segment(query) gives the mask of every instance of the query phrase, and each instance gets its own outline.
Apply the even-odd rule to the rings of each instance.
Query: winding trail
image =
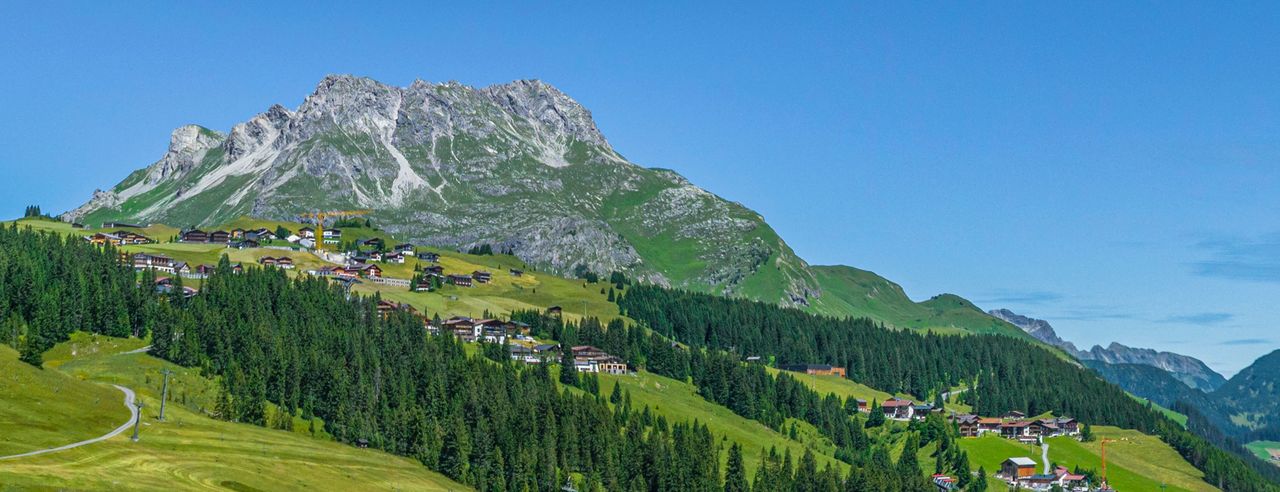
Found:
[[[1049,449],[1049,444],[1042,441],[1041,448],[1042,446],[1042,458],[1043,474],[1050,474],[1049,466],[1050,468],[1050,462],[1048,457]]]
[[[124,405],[130,410],[130,418],[124,423],[112,431],[102,436],[58,447],[33,451],[25,453],[7,456],[0,456],[0,460],[5,460],[40,455],[74,448],[106,440],[116,436],[127,430],[138,416],[138,409],[133,405],[135,398],[135,394],[133,390],[119,385],[112,385],[124,393]]]

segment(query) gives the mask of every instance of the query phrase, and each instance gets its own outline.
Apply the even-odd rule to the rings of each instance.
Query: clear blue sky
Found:
[[[169,3],[68,4],[37,7],[0,3],[0,171],[8,182],[0,207],[15,216],[29,202],[62,212],[162,155],[171,128],[193,122],[223,130],[277,103],[296,107],[326,73],[353,73],[404,86],[416,78],[484,85],[524,78],[546,79],[592,109],[603,131],[619,151],[641,165],[675,168],[705,188],[759,210],[807,260],[868,268],[900,283],[917,300],[945,291],[966,296],[985,308],[1006,307],[1051,321],[1065,337],[1083,345],[1116,341],[1197,355],[1218,370],[1232,373],[1280,344],[1280,67],[1280,3],[1165,2],[1127,5],[1041,2],[958,5],[857,4],[801,11],[784,2],[604,7],[588,2],[424,8],[415,3],[377,7],[283,5],[268,7],[212,2],[179,9]]]

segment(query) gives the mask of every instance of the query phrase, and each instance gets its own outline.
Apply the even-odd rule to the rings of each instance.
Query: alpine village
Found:
[[[625,491],[823,492],[1036,491],[1278,491],[1280,467],[1250,452],[1211,420],[1223,407],[1163,406],[1128,391],[1076,357],[949,293],[915,303],[890,280],[848,266],[817,267],[800,260],[756,213],[696,187],[672,171],[631,165],[603,141],[585,108],[544,82],[527,80],[478,89],[451,83],[391,87],[363,77],[328,76],[299,109],[272,108],[225,134],[193,125],[175,129],[166,156],[76,209],[54,216],[35,205],[0,228],[0,368],[0,489]],[[344,175],[354,167],[389,180],[380,185]],[[394,142],[378,128],[397,128]]]

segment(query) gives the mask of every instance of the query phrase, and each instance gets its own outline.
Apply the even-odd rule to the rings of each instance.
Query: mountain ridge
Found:
[[[1018,314],[1008,309],[1001,308],[987,311],[993,316],[1009,322],[1041,341],[1062,349],[1083,362],[1094,360],[1113,365],[1134,364],[1150,366],[1166,371],[1188,386],[1206,392],[1211,392],[1226,383],[1227,379],[1196,358],[1176,353],[1143,348],[1134,348],[1112,341],[1106,349],[1099,345],[1095,345],[1088,351],[1079,350],[1074,344],[1061,338],[1047,321]]]
[[[94,224],[111,221],[162,223],[205,228],[242,216],[295,221],[301,213],[324,209],[372,209],[371,218],[387,231],[414,243],[464,250],[483,245],[511,253],[539,269],[570,276],[619,271],[658,285],[759,300],[836,316],[877,316],[885,314],[862,302],[842,303],[822,284],[847,285],[847,272],[822,275],[796,254],[758,212],[698,187],[672,169],[639,166],[612,148],[587,108],[549,84],[533,79],[475,88],[455,82],[430,83],[419,80],[401,88],[362,77],[330,74],[295,110],[276,104],[225,132],[187,124],[173,131],[167,151],[157,162],[135,171],[111,189],[96,190],[88,202],[64,214],[62,219]],[[899,327],[963,329],[1023,336],[1019,330],[982,312],[966,300],[944,296],[918,305],[902,295],[880,320]]]
[[[383,228],[416,242],[463,249],[483,245],[510,251],[531,263],[562,274],[625,272],[661,285],[754,297],[790,305],[803,305],[820,293],[806,265],[757,213],[699,188],[672,170],[643,168],[626,160],[609,145],[587,109],[551,85],[534,79],[475,88],[452,82],[433,84],[418,80],[403,89],[362,77],[330,75],[293,111],[278,104],[223,133],[190,124],[174,130],[165,156],[108,190],[96,190],[89,201],[63,215],[64,220],[90,222],[117,220],[208,226],[242,215],[289,220],[309,210],[367,208]]]

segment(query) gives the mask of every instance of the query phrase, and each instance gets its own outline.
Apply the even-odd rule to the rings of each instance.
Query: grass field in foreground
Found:
[[[1202,480],[1203,474],[1180,457],[1176,451],[1157,438],[1134,431],[1096,425],[1093,430],[1099,439],[1106,438],[1117,440],[1108,444],[1108,476],[1113,487],[1122,491],[1159,491],[1162,483],[1171,491],[1213,491],[1218,490]],[[1012,457],[1029,457],[1042,467],[1040,448],[993,436],[962,439],[958,443],[968,453],[973,470],[983,465],[989,473],[994,473],[1005,459]],[[1047,439],[1050,446],[1049,457],[1052,463],[1070,468],[1078,466],[1101,470],[1101,442],[1081,443],[1074,438],[1065,436]],[[1001,482],[999,487],[992,486],[989,490],[1007,490]],[[993,477],[989,477],[989,482],[999,482]]]
[[[0,489],[169,490],[301,490],[469,490],[411,460],[378,451],[358,448],[300,434],[214,420],[175,402],[175,388],[213,385],[185,378],[198,378],[193,370],[180,368],[143,354],[119,354],[143,342],[82,335],[48,352],[60,368],[43,370],[65,380],[62,393],[46,396],[41,407],[34,410],[28,401],[0,406],[0,412],[31,414],[40,408],[77,406],[79,401],[70,397],[80,392],[106,391],[120,415],[112,415],[101,422],[59,421],[57,433],[68,435],[50,446],[84,439],[69,434],[83,434],[88,437],[104,434],[129,418],[120,392],[97,380],[123,381],[135,390],[144,403],[141,442],[131,443],[128,432],[107,441],[52,454],[7,461],[0,468]],[[164,423],[156,420],[159,407],[159,369],[165,367],[183,370],[174,381]],[[17,435],[20,424],[8,420],[0,421],[0,436]],[[13,351],[0,348],[0,367],[19,364]],[[39,390],[41,380],[22,384],[23,389]],[[45,443],[25,447],[47,447]]]
[[[766,453],[771,446],[776,446],[780,454],[789,448],[795,463],[803,456],[806,444],[792,440],[758,422],[741,417],[725,407],[714,404],[700,397],[692,385],[645,372],[640,372],[633,375],[600,375],[600,393],[607,396],[616,384],[621,384],[623,389],[631,393],[633,409],[648,405],[655,414],[665,416],[670,422],[691,421],[695,419],[707,425],[716,439],[724,439],[721,455],[722,466],[727,459],[728,440],[741,444],[748,477],[753,477],[761,459],[762,451]],[[809,441],[816,456],[820,470],[830,462],[834,465],[841,464],[828,454],[831,450],[828,444],[815,440]],[[801,425],[801,431],[807,436],[816,436],[816,431]],[[839,465],[841,472],[848,473],[848,465]]]
[[[86,384],[51,369],[39,369],[19,361],[17,352],[6,345],[0,345],[0,456],[22,453],[71,443],[99,436],[115,428],[128,419],[130,413],[124,405],[124,393],[107,385]]]

